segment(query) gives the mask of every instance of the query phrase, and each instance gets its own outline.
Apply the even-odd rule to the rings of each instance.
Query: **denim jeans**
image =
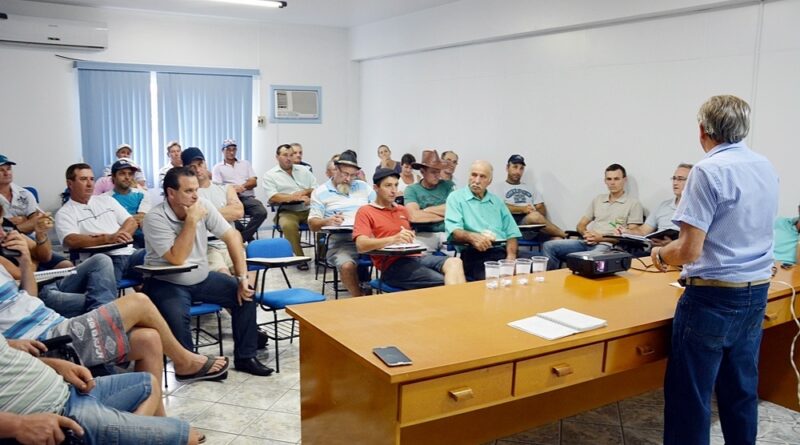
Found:
[[[67,276],[53,283],[44,285],[39,292],[39,297],[46,305],[66,318],[72,318],[88,312],[114,300],[117,298],[117,289],[112,259],[105,255],[99,254],[91,257],[79,264],[76,268],[76,273]]]
[[[163,316],[178,341],[188,350],[193,350],[193,341],[191,331],[191,318],[189,313],[192,302],[203,302],[216,304],[231,309],[234,346],[234,358],[238,360],[256,357],[257,346],[256,303],[252,301],[239,305],[237,298],[238,282],[235,277],[211,271],[205,280],[194,285],[179,285],[153,278],[146,280],[144,290]]]
[[[134,372],[96,378],[96,387],[88,394],[79,393],[74,387],[70,386],[70,393],[63,414],[76,420],[84,430],[84,440],[88,445],[103,444],[135,445],[146,444],[188,444],[189,430],[188,422],[174,418],[135,415],[131,413],[152,393],[151,378],[150,373]]]
[[[547,270],[551,270],[560,269],[562,261],[566,261],[566,256],[571,253],[598,250],[605,251],[611,248],[606,244],[601,244],[591,245],[582,240],[572,239],[566,239],[564,240],[553,240],[545,242],[542,247],[542,254],[548,258]]]
[[[758,419],[757,413],[758,357],[769,284],[742,288],[730,288],[687,286],[678,304],[673,322],[672,349],[667,366],[664,389],[665,397],[665,418],[664,445],[704,445],[710,442],[711,390],[716,392],[723,434],[727,445],[755,444]]]
[[[135,279],[142,280],[142,273],[135,269],[135,266],[143,264],[146,252],[145,249],[139,249],[130,255],[111,255],[112,262],[113,260],[115,280],[119,281],[124,278]]]

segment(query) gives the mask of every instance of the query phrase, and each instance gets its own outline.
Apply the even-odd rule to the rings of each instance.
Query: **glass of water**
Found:
[[[517,284],[522,285],[527,285],[529,281],[529,276],[531,271],[532,259],[521,258],[516,260],[516,278]]]
[[[484,262],[485,270],[485,277],[486,287],[490,289],[495,289],[499,287],[500,269],[500,263],[497,261],[488,261]]]
[[[535,256],[531,258],[532,264],[532,271],[533,277],[535,282],[545,282],[545,274],[547,267],[548,258],[544,256]]]
[[[503,287],[508,287],[512,285],[515,268],[515,260],[500,260],[500,285]]]

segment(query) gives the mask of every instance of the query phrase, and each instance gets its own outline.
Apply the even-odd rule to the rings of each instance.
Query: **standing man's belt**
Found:
[[[769,283],[771,279],[767,279],[745,282],[734,282],[712,279],[704,279],[697,277],[690,277],[686,278],[681,278],[677,281],[684,287],[689,286],[722,287],[723,288],[743,288],[751,286],[755,286]]]

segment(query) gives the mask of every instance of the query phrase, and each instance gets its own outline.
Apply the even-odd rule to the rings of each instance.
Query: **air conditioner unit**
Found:
[[[299,90],[279,89],[275,88],[274,93],[275,117],[279,119],[317,119],[320,117],[319,106],[319,91],[315,89],[313,90]]]
[[[105,24],[98,23],[4,14],[0,12],[0,42],[34,45],[77,48],[86,49],[106,49],[108,40],[108,30]]]

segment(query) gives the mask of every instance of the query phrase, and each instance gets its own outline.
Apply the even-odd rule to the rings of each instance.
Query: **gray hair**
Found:
[[[473,168],[478,167],[482,167],[487,169],[489,173],[490,178],[493,178],[493,168],[492,164],[487,161],[483,160],[475,160],[471,165],[470,172]]]
[[[749,131],[750,119],[750,107],[744,100],[732,95],[711,96],[701,107],[698,113],[698,121],[706,135],[718,142],[735,143],[740,141],[746,137]]]
[[[693,168],[693,164],[685,163],[681,163],[675,168],[678,169],[683,168],[691,170]]]

